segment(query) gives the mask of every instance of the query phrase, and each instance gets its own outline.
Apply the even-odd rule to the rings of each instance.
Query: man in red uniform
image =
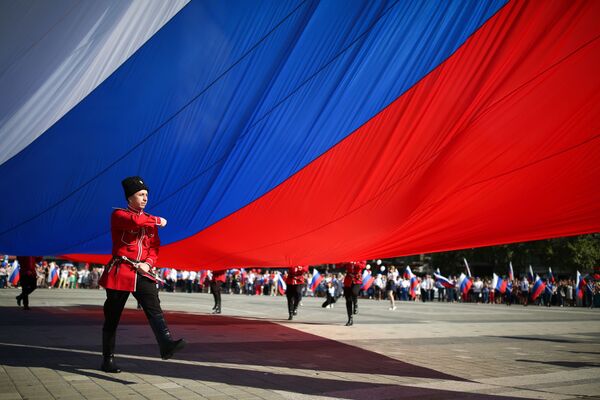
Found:
[[[103,347],[103,361],[101,369],[106,372],[120,372],[114,361],[114,352],[116,332],[120,317],[130,293],[134,296],[142,307],[158,342],[162,359],[167,359],[185,346],[186,342],[182,339],[173,342],[161,308],[156,281],[153,277],[152,269],[156,265],[160,243],[157,228],[166,226],[167,221],[163,218],[150,215],[144,212],[148,198],[148,189],[143,180],[138,176],[125,178],[122,182],[128,204],[128,209],[114,209],[111,218],[111,228],[113,244],[112,252],[113,258],[107,266],[99,282],[106,290],[107,299],[104,304]]]
[[[21,301],[23,304],[23,310],[29,310],[29,300],[28,296],[37,288],[37,278],[36,263],[41,261],[43,257],[25,256],[18,256],[17,260],[19,264],[20,283],[22,289],[22,293],[16,297],[18,306],[21,306]]]
[[[345,263],[341,265],[346,268],[346,275],[344,281],[344,295],[346,299],[346,304],[348,319],[346,326],[350,326],[353,325],[353,315],[358,313],[358,295],[362,282],[362,273],[366,266],[366,261],[359,261],[355,262]]]
[[[226,278],[226,273],[225,269],[220,271],[213,271],[210,281],[210,288],[213,295],[215,304],[213,308],[213,314],[221,314],[221,285],[225,282]]]
[[[293,320],[293,316],[297,315],[297,310],[302,298],[302,287],[305,282],[305,278],[304,274],[308,272],[308,266],[297,266],[288,268],[288,274],[286,280],[286,295],[288,304],[289,320]]]

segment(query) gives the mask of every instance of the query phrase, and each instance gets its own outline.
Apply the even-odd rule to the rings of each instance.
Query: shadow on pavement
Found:
[[[197,380],[314,395],[321,395],[353,399],[395,399],[416,398],[439,399],[455,398],[474,399],[503,399],[499,396],[419,388],[390,384],[348,381],[341,376],[339,380],[318,378],[319,371],[330,371],[388,375],[462,381],[463,379],[406,363],[366,350],[295,330],[290,326],[263,321],[230,317],[169,312],[166,317],[175,337],[184,336],[189,343],[185,350],[178,354],[177,359],[198,362],[211,362],[245,366],[245,369],[167,362],[156,358],[151,360],[127,358],[118,354],[156,357],[158,351],[157,344],[147,339],[152,336],[149,327],[146,335],[141,340],[123,340],[123,331],[117,336],[117,359],[126,374],[106,374],[98,370],[101,360],[99,355],[82,353],[81,351],[101,351],[100,344],[101,327],[103,319],[102,307],[82,307],[39,308],[26,312],[16,308],[4,308],[0,325],[2,342],[41,347],[20,347],[0,345],[4,365],[22,367],[39,367],[62,371],[123,384],[139,384],[139,378],[134,382],[128,373],[153,375],[165,378]],[[120,328],[148,324],[142,311],[126,309],[122,317]],[[284,367],[304,369],[302,375],[253,371],[251,366]],[[6,334],[12,328],[18,331],[16,336]]]
[[[558,366],[568,368],[595,368],[600,367],[600,363],[596,362],[580,362],[558,361],[542,361],[528,360],[518,359],[514,361],[523,362],[550,365]]]

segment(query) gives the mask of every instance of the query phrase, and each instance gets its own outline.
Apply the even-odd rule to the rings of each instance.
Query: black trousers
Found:
[[[212,292],[215,304],[215,307],[220,308],[221,308],[221,290],[222,282],[220,281],[211,281],[210,284],[211,292]]]
[[[288,305],[288,310],[291,315],[297,309],[302,298],[302,285],[287,285],[286,294]]]
[[[20,282],[22,290],[21,294],[18,296],[22,299],[24,307],[28,307],[29,304],[28,295],[32,293],[37,287],[37,278],[26,275],[20,276]]]
[[[336,302],[336,298],[333,296],[328,292],[327,292],[326,296],[326,300],[322,305],[323,308],[325,308],[331,304],[337,303]]]
[[[352,316],[357,308],[358,299],[358,295],[360,290],[360,284],[354,284],[349,287],[344,287],[344,294],[346,301],[347,314],[350,318]]]
[[[158,290],[155,282],[148,278],[137,275],[136,291],[132,293],[141,306],[148,319],[156,315],[162,315],[162,310],[160,306],[160,301],[158,295]],[[104,332],[110,334],[115,334],[123,310],[130,293],[129,291],[106,289],[107,298],[104,304],[104,315],[105,319],[103,327]]]

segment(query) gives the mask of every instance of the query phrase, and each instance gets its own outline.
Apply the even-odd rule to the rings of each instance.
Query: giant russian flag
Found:
[[[0,46],[0,185],[29,200],[21,203],[8,196],[0,196],[0,253],[65,255],[73,259],[105,264],[111,251],[110,211],[125,204],[120,181],[127,176],[142,175],[150,188],[147,212],[167,218],[170,224],[159,232],[162,246],[158,263],[180,269],[225,269],[231,266],[278,266],[311,265],[443,251],[600,231],[600,148],[600,42],[600,1],[458,0],[396,1],[307,0],[135,1],[106,0],[101,2],[0,2],[3,35],[11,45]],[[69,162],[38,163],[68,153]]]

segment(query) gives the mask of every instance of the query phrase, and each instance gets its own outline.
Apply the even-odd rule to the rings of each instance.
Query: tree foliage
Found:
[[[546,271],[550,266],[555,273],[574,274],[576,270],[588,272],[593,268],[600,265],[600,233],[593,234],[503,245],[430,254],[432,268],[441,268],[444,273],[453,274],[464,271],[463,257],[468,260],[473,274],[490,275],[492,271],[502,275],[506,274],[508,263],[512,262],[515,274],[522,275],[530,264],[535,271]]]

